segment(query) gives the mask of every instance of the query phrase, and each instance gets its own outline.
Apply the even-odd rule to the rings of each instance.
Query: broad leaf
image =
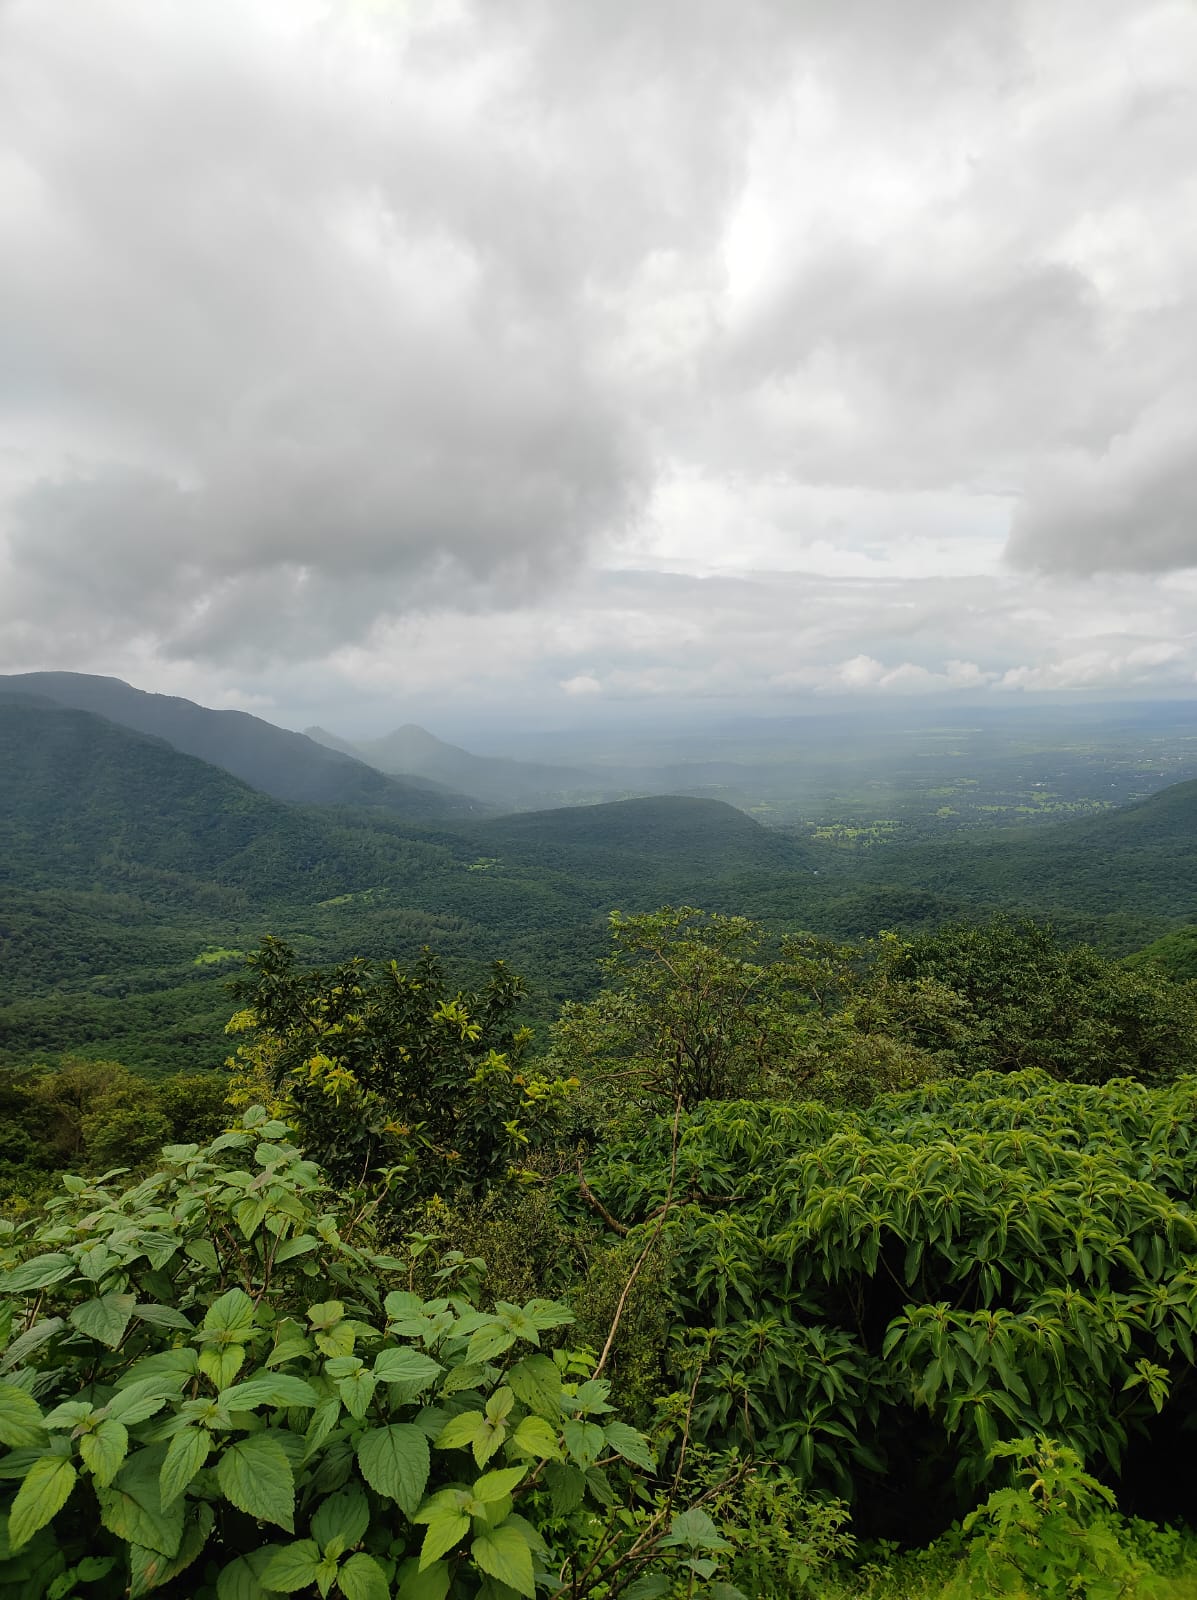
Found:
[[[211,1436],[205,1428],[187,1427],[174,1435],[169,1444],[160,1474],[160,1492],[162,1506],[168,1506],[182,1494],[206,1461],[212,1445]]]
[[[125,1293],[108,1293],[77,1306],[70,1313],[69,1320],[80,1332],[114,1349],[123,1337],[136,1305],[136,1295]]]
[[[390,1600],[391,1589],[384,1571],[370,1555],[363,1553],[353,1554],[341,1567],[337,1575],[337,1583],[347,1600]]]
[[[36,1402],[29,1394],[11,1383],[0,1381],[0,1443],[10,1447],[20,1447],[36,1444],[41,1438],[43,1431],[42,1414]]]
[[[448,1562],[439,1560],[422,1569],[418,1558],[409,1558],[400,1565],[396,1592],[397,1600],[445,1600],[453,1573]]]
[[[252,1330],[254,1322],[254,1302],[243,1290],[235,1288],[228,1291],[213,1303],[204,1316],[202,1327],[205,1332],[238,1336],[237,1343]]]
[[[32,1463],[17,1492],[9,1515],[8,1538],[11,1549],[18,1549],[51,1521],[69,1497],[77,1480],[76,1468],[67,1458],[56,1455],[41,1456]]]
[[[165,1447],[156,1446],[136,1452],[128,1458],[111,1486],[96,1489],[103,1525],[120,1539],[155,1550],[173,1559],[178,1553],[184,1530],[184,1507],[181,1501],[163,1507],[160,1490],[160,1473],[166,1453]]]
[[[160,1375],[146,1377],[117,1391],[105,1408],[108,1417],[121,1422],[127,1427],[153,1416],[185,1385],[186,1373],[176,1375],[167,1372]]]
[[[521,1466],[493,1471],[485,1474],[476,1480],[472,1488],[473,1497],[483,1503],[495,1502],[510,1494],[526,1475],[526,1469]]]
[[[264,1587],[283,1593],[291,1593],[314,1585],[321,1558],[319,1547],[314,1539],[307,1539],[277,1549],[263,1569],[260,1577]]]
[[[284,1374],[263,1373],[223,1390],[219,1402],[229,1410],[252,1410],[260,1406],[314,1408],[319,1402],[319,1396],[309,1383],[297,1377]]]
[[[217,1480],[222,1491],[233,1504],[252,1517],[277,1524],[290,1532],[294,1532],[294,1481],[291,1467],[286,1455],[277,1441],[263,1434],[254,1434],[226,1449],[217,1466]]]
[[[526,1358],[511,1368],[506,1375],[505,1381],[525,1407],[554,1423],[561,1414],[563,1397],[562,1377],[554,1362],[548,1356],[537,1354]]]
[[[497,1580],[532,1600],[535,1594],[532,1551],[521,1529],[506,1521],[498,1527],[488,1529],[476,1537],[471,1546],[471,1554],[479,1567]]]
[[[270,1600],[280,1591],[267,1589],[261,1582],[261,1575],[273,1557],[282,1546],[266,1546],[244,1556],[239,1557],[221,1570],[216,1583],[217,1600]]]
[[[349,1487],[323,1500],[311,1519],[311,1533],[323,1549],[333,1537],[339,1535],[343,1541],[342,1549],[350,1549],[363,1539],[369,1526],[370,1518],[369,1504],[363,1492],[355,1487]]]
[[[195,1519],[187,1525],[177,1555],[171,1559],[157,1552],[135,1545],[129,1546],[129,1556],[131,1579],[129,1593],[133,1600],[168,1584],[195,1561],[203,1551],[214,1525],[215,1517],[211,1506],[202,1503],[196,1510]]]
[[[543,1417],[529,1414],[520,1422],[511,1439],[511,1445],[520,1452],[542,1460],[549,1459],[559,1460],[561,1456],[561,1446],[555,1431]]]
[[[76,1269],[74,1258],[60,1251],[35,1257],[13,1269],[0,1280],[0,1295],[23,1295],[49,1286],[73,1274]]]
[[[137,1303],[134,1308],[134,1315],[140,1320],[157,1327],[182,1330],[190,1333],[194,1331],[191,1323],[187,1317],[172,1307],[153,1303]]]
[[[427,1519],[427,1528],[419,1559],[419,1570],[424,1571],[461,1541],[471,1529],[471,1518],[463,1510],[446,1507]]]
[[[427,1355],[408,1347],[383,1350],[375,1360],[373,1371],[380,1381],[403,1386],[403,1400],[412,1399],[429,1387],[437,1378],[443,1370],[442,1366]]]
[[[367,1431],[357,1443],[357,1457],[360,1469],[367,1483],[379,1493],[396,1501],[409,1517],[414,1514],[424,1494],[430,1471],[430,1456],[427,1438],[421,1429],[411,1424],[393,1424],[388,1427]]]
[[[656,1471],[656,1461],[646,1439],[636,1430],[621,1422],[612,1422],[605,1425],[603,1431],[608,1445],[624,1459],[649,1472]]]
[[[123,1423],[110,1417],[101,1420],[92,1432],[83,1434],[78,1441],[81,1458],[90,1471],[97,1484],[106,1487],[111,1484],[124,1461],[128,1450],[128,1431]]]

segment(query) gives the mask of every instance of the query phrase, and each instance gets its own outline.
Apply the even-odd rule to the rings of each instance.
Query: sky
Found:
[[[790,714],[930,696],[1007,705],[1063,696],[1197,696],[1197,6],[1170,0],[286,0],[0,0],[0,671],[60,669],[115,674],[141,687],[355,734],[506,718],[557,727],[620,714]]]

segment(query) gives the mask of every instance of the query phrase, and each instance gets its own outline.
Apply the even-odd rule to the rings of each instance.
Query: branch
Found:
[[[586,1204],[613,1230],[626,1237],[630,1231],[629,1227],[615,1219],[593,1192],[584,1175],[579,1156],[576,1166],[580,1194]]]
[[[662,1208],[653,1232],[636,1262],[622,1291],[607,1339],[592,1377],[598,1377],[606,1365],[632,1288],[640,1272],[657,1242],[672,1204],[677,1169],[679,1149],[679,1127],[683,1101],[679,1094],[676,1100],[672,1131],[671,1170],[665,1203]]]

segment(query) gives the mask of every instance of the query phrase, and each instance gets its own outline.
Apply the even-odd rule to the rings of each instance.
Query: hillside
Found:
[[[861,859],[856,873],[873,881],[909,885],[966,905],[1013,906],[1033,915],[1083,911],[1094,916],[1150,917],[1173,922],[1192,921],[1197,910],[1197,781],[1187,781],[1109,813],[1026,830],[956,836],[933,846],[879,849]]]
[[[181,698],[142,692],[117,679],[76,673],[44,672],[0,677],[0,693],[40,696],[63,706],[95,714],[139,733],[161,738],[178,751],[225,770],[262,793],[295,804],[381,807],[414,820],[438,821],[479,814],[485,809],[463,796],[451,794],[419,778],[403,781],[387,776],[354,757],[240,711],[208,709]]]
[[[350,754],[391,775],[414,775],[444,785],[495,806],[519,810],[598,801],[616,796],[618,785],[602,775],[579,768],[518,761],[500,757],[482,757],[440,739],[422,727],[408,723],[379,739],[352,743],[317,727],[306,729],[309,738],[332,749]]]

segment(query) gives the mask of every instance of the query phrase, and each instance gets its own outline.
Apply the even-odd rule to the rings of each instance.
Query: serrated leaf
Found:
[[[483,1503],[495,1502],[510,1494],[526,1475],[526,1468],[522,1466],[512,1468],[500,1469],[485,1474],[476,1480],[472,1488],[473,1497]]]
[[[603,1429],[596,1424],[568,1419],[563,1424],[564,1442],[571,1458],[584,1468],[591,1466],[601,1453],[606,1442]]]
[[[160,1376],[148,1376],[120,1390],[110,1399],[105,1408],[107,1416],[123,1423],[127,1428],[154,1415],[184,1386],[185,1374],[179,1374],[184,1380],[176,1385],[172,1374],[164,1374]]]
[[[136,1305],[136,1296],[126,1293],[109,1293],[83,1303],[70,1311],[69,1320],[80,1332],[114,1349],[123,1338]]]
[[[430,1473],[430,1457],[428,1441],[422,1430],[411,1424],[392,1424],[387,1427],[368,1431],[358,1440],[356,1453],[360,1469],[367,1483],[379,1493],[396,1501],[408,1516],[413,1515],[423,1497]]]
[[[669,1579],[662,1574],[647,1574],[635,1580],[623,1593],[623,1600],[658,1600],[669,1592],[671,1585]]]
[[[176,1557],[168,1558],[157,1552],[135,1545],[129,1547],[130,1576],[129,1593],[133,1600],[169,1583],[196,1560],[203,1551],[214,1525],[215,1518],[211,1506],[202,1503],[197,1509],[194,1520],[187,1525]]]
[[[497,1321],[492,1324],[478,1329],[471,1337],[467,1349],[466,1358],[469,1363],[485,1363],[504,1353],[516,1343],[517,1335]]]
[[[8,1542],[13,1550],[19,1549],[52,1520],[68,1499],[76,1483],[77,1473],[74,1466],[67,1458],[56,1455],[40,1456],[32,1463],[18,1489],[9,1515]]]
[[[342,1549],[350,1549],[363,1539],[369,1527],[370,1517],[369,1504],[363,1492],[355,1486],[350,1486],[324,1500],[311,1519],[311,1533],[323,1549],[334,1536],[340,1535],[343,1541]]]
[[[285,1241],[275,1252],[274,1261],[276,1266],[319,1248],[321,1242],[315,1235],[304,1234]]]
[[[475,1411],[466,1411],[449,1420],[433,1442],[436,1449],[451,1449],[473,1446],[476,1440],[488,1431],[489,1425],[487,1419],[483,1413]]]
[[[24,1295],[61,1281],[75,1272],[76,1266],[73,1257],[62,1252],[54,1252],[34,1257],[11,1270],[0,1281],[0,1295]]]
[[[404,1401],[411,1399],[432,1385],[443,1370],[442,1366],[430,1357],[409,1347],[383,1350],[375,1359],[373,1370],[379,1381],[402,1386]]]
[[[160,1473],[160,1490],[161,1504],[166,1508],[182,1494],[206,1461],[212,1445],[211,1436],[206,1429],[198,1427],[184,1427],[170,1441]]]
[[[252,1410],[260,1406],[314,1408],[319,1404],[320,1397],[311,1385],[298,1377],[284,1374],[263,1373],[245,1380],[222,1391],[219,1402],[229,1410]]]
[[[541,1460],[560,1460],[562,1453],[560,1443],[554,1430],[542,1416],[528,1414],[520,1423],[512,1436],[510,1443],[518,1451]]]
[[[216,1586],[217,1600],[271,1600],[280,1592],[266,1589],[261,1582],[261,1574],[279,1548],[278,1546],[265,1546],[258,1550],[237,1558],[223,1568],[218,1576]]]
[[[669,1534],[661,1541],[663,1546],[679,1546],[694,1550],[724,1551],[730,1548],[728,1541],[721,1535],[716,1525],[708,1514],[700,1508],[691,1508],[672,1516]]]
[[[549,1489],[554,1513],[559,1516],[566,1516],[581,1505],[585,1495],[586,1479],[584,1474],[574,1466],[550,1462],[545,1469],[545,1481]]]
[[[128,1450],[128,1434],[126,1425],[110,1417],[100,1421],[92,1432],[83,1434],[78,1441],[81,1458],[90,1471],[97,1484],[106,1487],[111,1484],[124,1461]]]
[[[419,1569],[422,1573],[458,1544],[470,1530],[471,1520],[467,1513],[459,1509],[447,1508],[427,1519],[427,1528],[419,1559]]]
[[[489,1528],[476,1537],[471,1546],[471,1555],[480,1568],[501,1583],[534,1600],[535,1592],[532,1551],[521,1529],[508,1521],[495,1528]]]
[[[182,1330],[192,1334],[194,1330],[189,1319],[173,1307],[152,1303],[137,1303],[134,1308],[134,1316],[150,1325],[175,1330]]]
[[[656,1461],[646,1439],[636,1430],[621,1421],[605,1424],[603,1430],[607,1444],[620,1456],[634,1465],[652,1473],[656,1468]]]
[[[214,1345],[204,1349],[199,1355],[197,1364],[198,1370],[208,1377],[218,1389],[222,1390],[232,1384],[245,1360],[246,1351],[243,1345],[233,1343],[222,1347]]]
[[[337,1583],[347,1600],[390,1600],[391,1592],[390,1585],[382,1568],[370,1555],[363,1553],[353,1554],[340,1568],[337,1575]]]
[[[344,1405],[354,1419],[358,1421],[363,1420],[374,1394],[377,1382],[373,1373],[363,1368],[337,1380],[337,1389]]]
[[[321,1446],[336,1427],[340,1418],[342,1409],[340,1397],[336,1395],[322,1402],[317,1408],[313,1415],[304,1438],[304,1459],[307,1460]]]
[[[246,1335],[252,1330],[254,1322],[254,1302],[242,1289],[234,1288],[219,1297],[208,1310],[203,1318],[202,1327],[205,1332]]]
[[[283,1593],[291,1593],[314,1584],[321,1559],[320,1550],[314,1539],[306,1539],[276,1550],[261,1572],[261,1582],[267,1588]]]
[[[252,1517],[274,1523],[290,1532],[294,1532],[294,1480],[290,1463],[280,1444],[264,1434],[254,1434],[225,1449],[217,1466],[217,1480],[222,1492],[230,1502]]]
[[[556,1422],[562,1411],[563,1393],[561,1374],[552,1359],[541,1353],[524,1358],[507,1372],[505,1380],[522,1404],[551,1422]]]
[[[451,1580],[451,1569],[448,1562],[439,1559],[421,1571],[419,1558],[409,1558],[402,1563],[398,1571],[396,1592],[397,1600],[445,1600]]]
[[[184,1507],[181,1501],[164,1507],[161,1500],[160,1475],[166,1452],[164,1445],[141,1450],[128,1458],[110,1487],[96,1489],[103,1525],[123,1541],[156,1550],[172,1559],[178,1554],[184,1530]]]
[[[526,1303],[521,1312],[541,1331],[571,1324],[576,1320],[575,1314],[566,1306],[558,1302],[541,1298],[536,1298]]]
[[[183,1347],[162,1351],[134,1362],[116,1381],[117,1390],[123,1392],[151,1378],[160,1380],[162,1394],[179,1394],[198,1369],[198,1353],[193,1347]]]
[[[0,1381],[0,1443],[12,1448],[37,1444],[41,1438],[43,1431],[42,1413],[35,1400],[22,1389],[11,1383]]]
[[[64,1319],[60,1317],[41,1319],[17,1337],[6,1349],[0,1370],[8,1370],[24,1361],[30,1354],[54,1337],[66,1325]]]

